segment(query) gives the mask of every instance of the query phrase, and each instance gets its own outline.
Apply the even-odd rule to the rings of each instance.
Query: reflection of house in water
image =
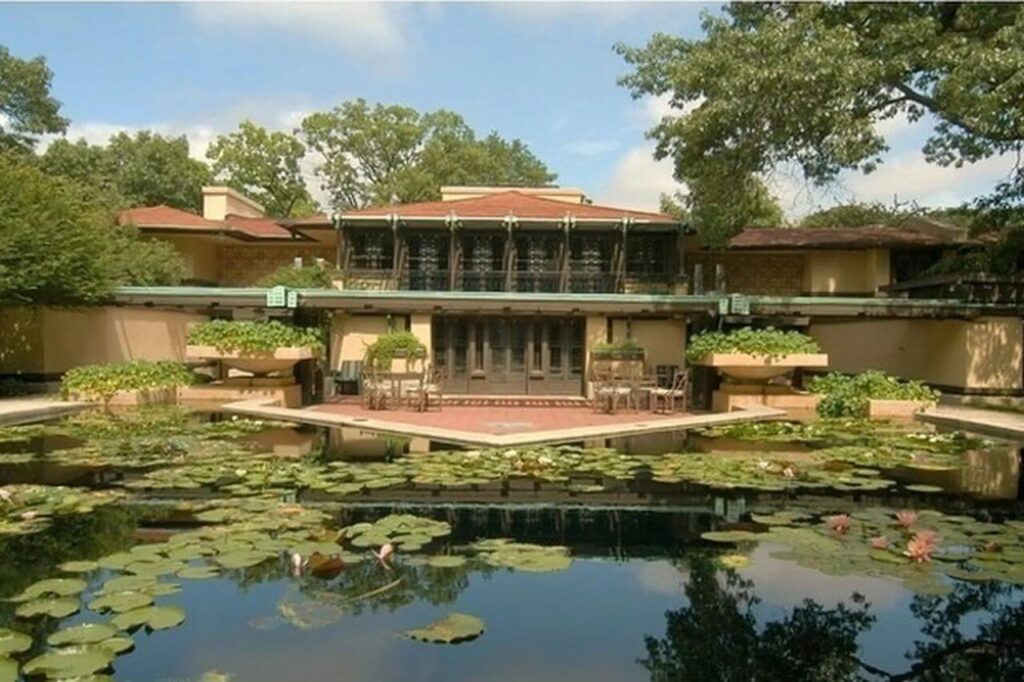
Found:
[[[316,429],[293,427],[288,426],[271,428],[239,438],[239,442],[252,445],[265,452],[270,452],[279,457],[302,457],[311,453],[321,440],[322,434]]]
[[[950,470],[931,471],[923,469],[907,468],[898,470],[899,478],[905,482],[942,486],[947,492],[968,494],[979,498],[1016,500],[1020,492],[1021,458],[1022,450],[1019,444],[1011,443],[999,443],[990,448],[970,451],[964,455],[964,467]]]
[[[327,458],[331,460],[360,461],[385,460],[407,454],[418,454],[430,452],[432,442],[424,438],[414,438],[385,434],[348,427],[327,428]]]

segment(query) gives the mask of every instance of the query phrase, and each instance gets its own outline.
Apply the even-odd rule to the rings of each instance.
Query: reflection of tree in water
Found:
[[[878,680],[889,682],[916,681],[1018,681],[1024,678],[1024,605],[1016,598],[1019,588],[999,583],[956,583],[952,592],[942,596],[916,595],[910,609],[920,621],[927,640],[915,642],[907,657],[915,661],[904,671],[892,672],[868,664],[858,657],[857,638],[876,622],[862,596],[851,595],[852,604],[826,608],[809,600],[791,610],[781,619],[759,626],[753,610],[760,601],[754,594],[754,581],[743,579],[732,569],[719,569],[710,557],[697,555],[688,560],[690,575],[685,591],[688,605],[668,612],[665,638],[646,637],[647,658],[639,660],[657,682],[676,680],[701,682],[778,680],[824,682]],[[987,615],[991,617],[969,634],[968,620]]]
[[[783,620],[770,623],[759,631],[754,611],[759,600],[752,592],[753,582],[742,578],[731,568],[720,573],[710,557],[696,556],[689,560],[690,576],[685,591],[689,603],[685,607],[666,613],[667,631],[664,639],[645,637],[648,658],[640,660],[654,680],[688,680],[710,682],[764,680],[857,680],[856,638],[874,622],[861,597],[855,597],[853,607],[840,605],[833,610],[808,601],[792,610]]]

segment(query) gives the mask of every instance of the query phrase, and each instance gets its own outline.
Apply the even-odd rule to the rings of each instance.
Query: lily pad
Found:
[[[39,581],[29,586],[11,600],[23,602],[46,596],[57,597],[66,597],[79,594],[86,589],[87,583],[83,580],[76,578],[59,578]]]
[[[4,657],[0,657],[0,682],[16,682],[18,679],[18,663],[15,661]]]
[[[177,572],[177,576],[181,578],[198,580],[216,577],[220,575],[220,570],[212,566],[191,566],[182,569]]]
[[[440,555],[430,557],[427,561],[427,565],[436,568],[454,568],[462,566],[467,563],[466,557],[458,555]]]
[[[50,678],[81,678],[107,669],[116,655],[99,647],[76,647],[50,651],[28,661],[23,667],[23,672],[28,675],[44,675]]]
[[[110,638],[117,634],[118,629],[106,623],[84,623],[59,630],[50,635],[46,642],[52,646],[58,646],[70,644],[94,644]]]
[[[81,561],[71,561],[65,562],[59,565],[59,569],[65,572],[72,573],[87,573],[98,569],[99,565],[97,561],[83,560]]]
[[[32,637],[21,632],[4,628],[0,630],[0,657],[6,656],[10,654],[24,652],[31,648],[32,642]]]
[[[924,484],[913,484],[905,486],[905,489],[909,491],[921,493],[940,493],[944,491],[942,487]]]
[[[404,634],[411,639],[428,643],[455,644],[470,641],[480,636],[485,630],[484,622],[478,618],[470,615],[458,613],[453,613],[424,627],[408,630]]]
[[[89,602],[89,608],[95,611],[112,611],[116,613],[122,613],[145,607],[151,604],[153,600],[152,595],[144,592],[127,591],[101,595]]]
[[[215,561],[224,568],[231,569],[238,569],[251,567],[261,563],[269,558],[267,553],[250,550],[240,550],[221,554],[215,557]]]
[[[764,538],[762,534],[747,531],[737,530],[731,531],[710,531],[701,534],[701,538],[708,541],[718,543],[735,543],[749,541],[758,541]]]
[[[22,618],[32,618],[42,616],[46,616],[54,618],[64,618],[79,611],[80,605],[78,600],[64,597],[39,599],[23,603],[15,611],[15,615]]]
[[[152,630],[168,629],[180,625],[185,619],[185,612],[178,607],[168,606],[150,606],[119,614],[111,620],[112,624],[123,630],[131,630],[143,625]]]

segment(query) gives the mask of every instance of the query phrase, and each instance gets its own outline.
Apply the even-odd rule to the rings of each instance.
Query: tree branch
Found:
[[[905,95],[906,99],[921,105],[939,117],[971,134],[981,138],[996,142],[1017,142],[1021,140],[1021,136],[1001,135],[981,129],[957,115],[944,109],[934,98],[916,91],[902,83],[898,83],[893,86]]]

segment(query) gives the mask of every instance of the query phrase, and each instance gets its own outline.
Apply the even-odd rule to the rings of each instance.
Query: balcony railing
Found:
[[[561,291],[563,273],[556,271],[526,272],[513,270],[508,287],[507,272],[499,270],[461,271],[456,278],[454,290],[484,292],[488,291],[499,292],[507,290],[526,293],[557,293]],[[451,270],[408,270],[396,281],[392,270],[378,269],[349,269],[346,278],[347,285],[351,288],[385,288],[414,291],[447,291],[451,289]],[[614,273],[608,272],[570,273],[567,278],[567,293],[616,293],[617,283]],[[633,275],[627,271],[625,280],[630,283],[643,282],[671,284],[670,276],[647,273]]]

